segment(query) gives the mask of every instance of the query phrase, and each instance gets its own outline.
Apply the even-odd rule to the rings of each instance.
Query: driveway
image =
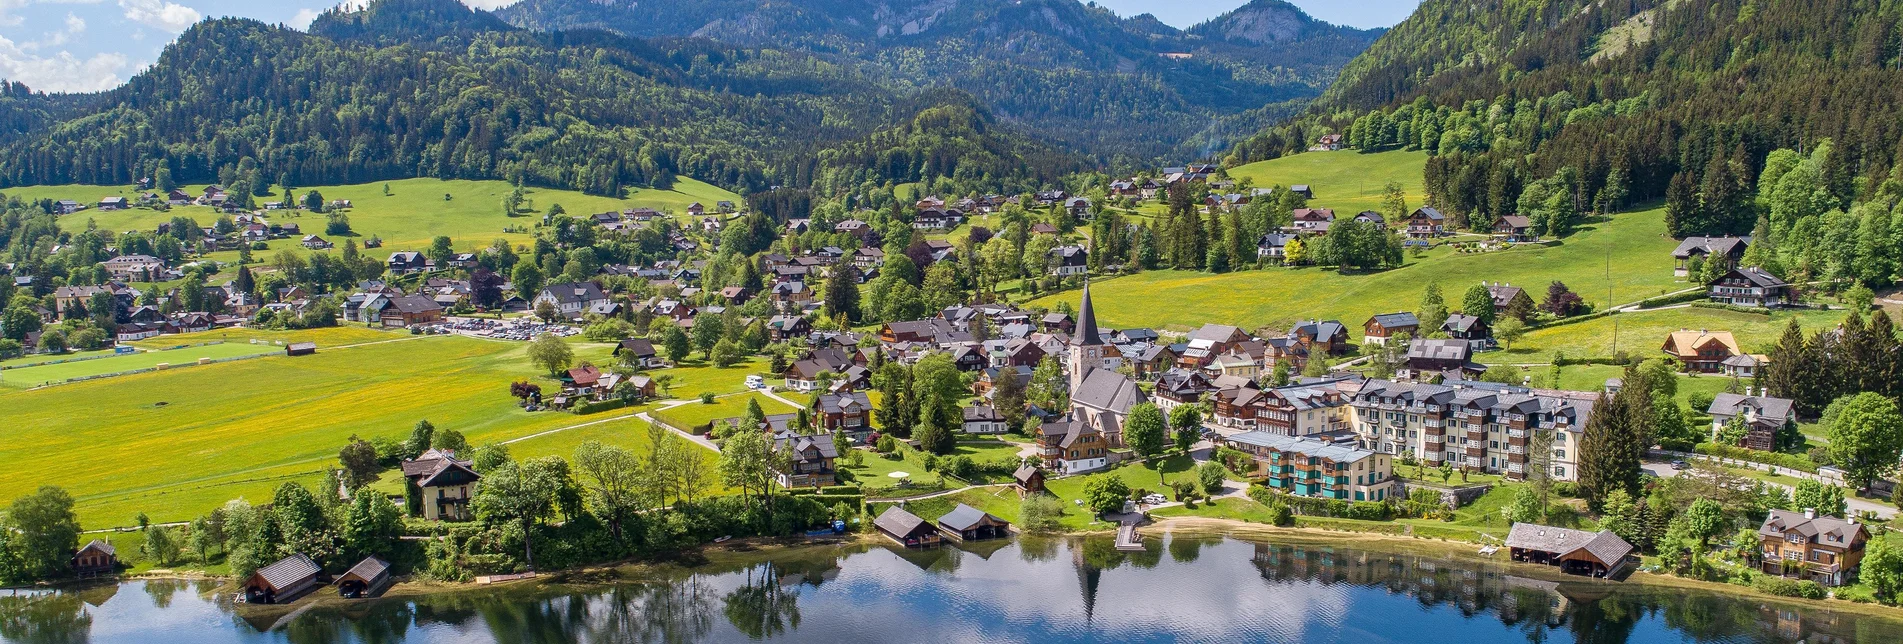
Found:
[[[1878,502],[1867,499],[1852,496],[1846,498],[1846,504],[1849,511],[1854,514],[1860,514],[1867,511],[1876,513],[1878,517],[1888,520],[1897,514],[1897,508],[1892,505]],[[1642,468],[1647,472],[1662,478],[1675,477],[1681,473],[1680,469],[1675,467],[1668,462],[1655,462],[1650,461],[1642,463]],[[1794,492],[1794,488],[1789,485],[1767,481],[1766,484],[1779,486]]]

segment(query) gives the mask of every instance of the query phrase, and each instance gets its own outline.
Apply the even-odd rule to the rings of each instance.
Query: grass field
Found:
[[[261,500],[285,480],[316,482],[350,435],[405,438],[416,420],[428,419],[440,429],[457,429],[478,445],[520,438],[586,423],[606,422],[539,436],[511,446],[518,456],[572,453],[574,446],[591,437],[645,450],[645,428],[629,417],[641,408],[586,415],[521,411],[505,389],[510,381],[527,379],[553,384],[527,362],[525,344],[434,335],[418,339],[324,350],[313,356],[293,358],[277,356],[76,383],[32,391],[0,391],[0,406],[9,410],[9,435],[0,446],[0,499],[11,499],[41,484],[61,485],[76,497],[82,522],[92,528],[126,524],[141,510],[157,521],[185,520],[234,497]],[[675,396],[740,390],[751,363],[729,369],[689,366],[658,372],[675,375]],[[578,358],[606,358],[605,346],[577,345]]]
[[[163,349],[215,341],[243,343],[256,340],[277,344],[309,341],[317,343],[320,350],[338,346],[408,338],[413,337],[406,331],[367,327],[363,325],[346,324],[342,326],[300,330],[271,330],[243,327],[233,327],[186,334],[167,335],[136,341],[129,344],[142,349]]]
[[[21,389],[55,383],[74,378],[144,369],[167,363],[172,368],[203,368],[194,364],[201,359],[221,359],[283,352],[283,348],[267,344],[226,343],[199,346],[163,351],[150,351],[88,360],[27,367],[0,371],[0,386]]]
[[[695,401],[661,411],[656,411],[652,415],[682,429],[692,431],[696,428],[724,419],[745,417],[750,402],[757,401],[766,415],[797,412],[797,409],[759,392],[752,392],[744,395],[719,398],[711,405]]]
[[[842,469],[851,474],[857,484],[867,491],[888,491],[897,485],[899,479],[888,476],[894,472],[905,472],[916,481],[934,480],[936,474],[927,471],[924,466],[924,453],[918,450],[900,449],[900,459],[889,459],[868,451],[863,453],[861,466],[841,465]],[[998,442],[994,444],[961,442],[956,447],[953,453],[945,457],[966,456],[976,463],[1017,462],[1019,446],[1010,443]],[[984,483],[989,481],[973,481],[977,483]]]
[[[633,190],[625,200],[589,195],[574,191],[537,188],[526,190],[533,206],[512,218],[502,212],[501,201],[514,187],[505,181],[442,180],[426,178],[360,184],[293,188],[298,196],[314,188],[328,200],[349,199],[353,207],[346,212],[359,241],[375,234],[385,242],[381,252],[425,249],[436,235],[449,235],[461,250],[473,250],[501,237],[521,244],[532,240],[527,233],[504,233],[505,228],[529,229],[555,203],[574,215],[647,206],[685,216],[687,206],[697,201],[711,209],[718,200],[741,202],[740,196],[709,184],[683,177],[672,190]],[[60,219],[63,230],[83,230],[89,220],[108,231],[151,230],[175,216],[188,216],[207,226],[219,216],[211,207],[187,206],[164,212],[142,208],[108,212],[89,209]],[[134,198],[141,192],[128,186],[60,185],[4,189],[4,194],[29,199],[72,199],[85,204],[96,204],[101,197],[118,195]],[[324,233],[326,215],[301,211],[270,211],[266,218],[274,223],[296,223],[308,234],[318,234],[341,246],[343,240]],[[305,253],[294,238],[269,242],[273,251],[285,247]],[[211,255],[219,261],[235,261],[235,251]],[[184,187],[195,196],[203,190],[202,184]],[[277,200],[279,196],[257,198],[258,203]],[[269,255],[253,251],[261,260]]]
[[[1368,154],[1349,151],[1305,153],[1239,166],[1228,170],[1228,174],[1236,180],[1251,179],[1256,187],[1308,184],[1315,197],[1310,200],[1310,207],[1333,208],[1339,213],[1351,215],[1360,211],[1380,208],[1388,181],[1400,182],[1407,193],[1409,207],[1420,207],[1424,201],[1423,173],[1427,157],[1425,152],[1396,151]]]
[[[1509,350],[1484,352],[1474,356],[1477,361],[1490,364],[1513,363],[1547,363],[1559,352],[1571,357],[1611,357],[1614,351],[1615,329],[1618,349],[1642,357],[1661,355],[1660,349],[1669,333],[1683,329],[1730,331],[1747,352],[1768,353],[1791,319],[1797,319],[1807,335],[1841,322],[1848,313],[1841,311],[1804,311],[1780,312],[1769,316],[1707,308],[1687,307],[1625,313],[1530,331]]]
[[[1559,279],[1597,307],[1608,301],[1607,274],[1611,275],[1613,301],[1625,303],[1687,287],[1673,277],[1670,253],[1677,243],[1664,235],[1663,211],[1655,209],[1596,219],[1558,245],[1466,254],[1442,247],[1408,259],[1403,267],[1378,272],[1345,274],[1313,268],[1274,268],[1223,274],[1177,271],[1153,271],[1093,283],[1094,302],[1099,321],[1110,327],[1145,326],[1186,332],[1207,323],[1236,325],[1247,330],[1287,327],[1305,318],[1341,319],[1358,337],[1362,322],[1374,314],[1415,310],[1427,283],[1438,281],[1451,308],[1456,308],[1467,287],[1486,281],[1511,283],[1530,290],[1538,302],[1551,282]],[[1053,307],[1059,298],[1076,305],[1081,293],[1072,291],[1034,300],[1033,305]]]

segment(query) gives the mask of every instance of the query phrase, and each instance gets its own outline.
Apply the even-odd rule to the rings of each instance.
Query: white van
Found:
[[[763,377],[759,375],[748,375],[745,380],[745,384],[747,388],[756,390],[766,388],[766,383]]]

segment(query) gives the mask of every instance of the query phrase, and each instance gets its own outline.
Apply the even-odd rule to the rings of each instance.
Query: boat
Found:
[[[723,543],[733,538],[729,535],[727,535],[714,539],[713,543]]]

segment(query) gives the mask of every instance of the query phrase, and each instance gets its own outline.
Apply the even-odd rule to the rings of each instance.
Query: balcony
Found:
[[[1526,430],[1522,429],[1510,429],[1506,432],[1509,438],[1525,438],[1527,434]]]
[[[1508,414],[1507,417],[1509,421],[1514,422],[1523,422],[1526,420],[1526,416],[1522,414]]]
[[[1431,433],[1425,436],[1425,442],[1429,444],[1439,444],[1443,442],[1443,437],[1440,435]]]
[[[1437,419],[1430,418],[1423,421],[1424,426],[1430,428],[1438,428],[1442,427],[1442,422]]]
[[[1516,445],[1509,445],[1508,450],[1509,454],[1521,455],[1525,454],[1525,450],[1524,446]]]

